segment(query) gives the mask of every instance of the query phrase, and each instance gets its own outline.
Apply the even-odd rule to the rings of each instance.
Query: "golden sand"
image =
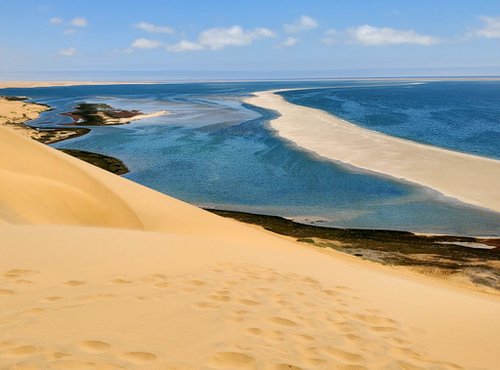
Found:
[[[0,368],[86,369],[329,369],[482,368],[493,369],[497,366],[500,325],[500,303],[499,299],[465,292],[411,278],[372,264],[357,262],[334,253],[327,255],[264,231],[222,218],[94,167],[20,135],[6,127],[0,127],[0,299]]]

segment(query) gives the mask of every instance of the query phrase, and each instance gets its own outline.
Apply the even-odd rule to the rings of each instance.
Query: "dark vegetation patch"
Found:
[[[122,175],[128,173],[129,171],[125,164],[120,160],[116,158],[98,153],[79,150],[71,149],[59,149],[63,152],[84,161],[103,169],[118,175]]]
[[[298,241],[326,248],[331,248],[357,257],[388,265],[411,267],[420,272],[436,275],[443,275],[460,274],[474,284],[500,290],[500,238],[493,239],[440,235],[418,235],[410,232],[389,230],[351,229],[334,228],[302,224],[280,217],[221,210],[207,209],[209,211],[224,217],[228,217],[244,222],[261,226],[267,230],[294,238]],[[455,243],[479,243],[495,247],[491,249],[483,249],[466,247]]]
[[[91,126],[112,125],[117,125],[122,123],[109,121],[114,119],[129,118],[143,114],[138,110],[127,110],[117,109],[107,104],[101,103],[79,103],[72,112],[62,113],[62,115],[71,117],[73,120],[73,124],[78,124]]]

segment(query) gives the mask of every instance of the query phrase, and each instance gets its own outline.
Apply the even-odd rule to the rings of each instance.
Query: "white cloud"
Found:
[[[297,20],[291,24],[285,24],[284,26],[285,32],[290,33],[298,33],[304,31],[313,29],[317,27],[318,27],[318,22],[314,19],[308,16],[303,15]]]
[[[143,38],[139,38],[134,41],[131,45],[132,48],[141,49],[153,49],[157,48],[161,46],[161,42],[154,40]]]
[[[63,20],[59,17],[52,17],[49,22],[54,25],[58,25],[63,23]]]
[[[300,39],[295,37],[287,37],[286,39],[279,44],[278,43],[278,47],[283,48],[291,47],[294,46],[300,42]]]
[[[192,42],[185,40],[181,40],[181,41],[175,44],[167,46],[166,50],[172,52],[195,51],[204,49],[204,47],[198,43]]]
[[[263,28],[256,28],[252,30],[245,30],[238,26],[233,26],[228,28],[213,28],[202,32],[199,37],[199,44],[211,50],[217,50],[222,49],[227,46],[239,46],[251,44],[256,39],[268,37],[272,37],[275,35],[270,30]]]
[[[183,40],[177,44],[172,45],[166,48],[169,51],[178,52],[183,51],[204,50],[202,49],[215,50],[219,50],[224,48],[227,46],[241,46],[251,44],[254,40],[271,37],[275,37],[274,33],[268,29],[264,28],[257,28],[249,30],[246,30],[239,26],[234,26],[226,28],[211,28],[200,33],[197,42],[194,42]]]
[[[69,28],[70,29],[66,29],[62,32],[66,35],[70,35],[75,33],[76,32],[75,29]]]
[[[59,55],[65,56],[67,57],[71,57],[75,55],[76,55],[77,50],[73,47],[67,47],[69,48],[64,48],[59,50]]]
[[[474,33],[476,36],[486,38],[500,38],[500,17],[492,17],[484,16],[479,18],[483,23],[483,28],[476,30]]]
[[[86,27],[88,24],[87,20],[85,18],[81,17],[77,17],[73,19],[72,18],[71,22],[70,22],[72,26],[79,27]]]
[[[338,38],[339,32],[335,29],[330,29],[326,31],[325,30],[323,39],[321,40],[323,44],[330,46],[335,44],[339,41]]]
[[[379,45],[402,44],[416,44],[428,46],[440,42],[437,38],[427,35],[418,34],[413,30],[400,30],[388,28],[386,27],[380,28],[367,25],[363,25],[349,30],[351,36],[354,41],[366,45]]]
[[[136,24],[135,23],[134,27],[150,33],[164,33],[169,34],[174,32],[174,31],[171,27],[165,26],[160,26],[145,22],[140,22]]]

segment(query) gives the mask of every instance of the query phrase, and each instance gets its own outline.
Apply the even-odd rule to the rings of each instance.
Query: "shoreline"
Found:
[[[153,82],[145,81],[131,82],[109,81],[0,81],[0,89],[13,88],[26,88],[49,87],[79,86],[104,85],[124,85],[147,84],[160,84],[163,82]]]
[[[89,80],[85,81],[58,80],[46,81],[20,80],[14,80],[0,81],[0,89],[9,88],[27,88],[46,87],[69,86],[106,85],[131,85],[142,84],[146,85],[163,84],[190,83],[215,83],[238,82],[271,82],[275,81],[280,82],[318,82],[322,81],[326,82],[345,81],[413,81],[417,82],[432,81],[500,81],[500,76],[406,76],[400,76],[398,77],[350,77],[300,78],[287,78],[279,79],[265,78],[257,79],[253,78],[249,79],[236,78],[230,79],[182,79],[176,80],[172,79],[163,81],[157,80],[131,81],[93,81]]]
[[[429,281],[378,265],[315,247],[216,215],[97,168],[25,137],[5,127],[0,127],[0,255],[0,332],[0,367],[77,368],[92,366],[99,368],[180,368],[319,369],[372,367],[443,368],[494,368],[498,361],[496,339],[500,328],[498,295],[488,296]]]
[[[121,159],[114,157],[95,152],[92,152],[81,150],[65,148],[55,148],[58,150],[74,157],[81,160],[107,171],[117,175],[122,175],[126,174],[130,172],[127,166]]]
[[[43,112],[53,110],[49,105],[27,101],[28,97],[0,96],[0,112],[6,115],[0,115],[0,126],[9,127],[24,136],[44,144],[49,145],[76,138],[86,135],[91,132],[90,128],[84,127],[68,128],[52,127],[40,128],[27,125],[26,122],[37,118]],[[69,148],[54,148],[67,154],[117,175],[124,175],[130,171],[124,162],[118,158],[99,153],[73,149]],[[118,125],[127,124],[141,119],[157,117],[168,114],[167,110],[149,113],[135,112],[114,109],[110,107],[110,112],[99,112],[97,117],[100,121],[94,124],[95,126]],[[74,126],[84,126],[85,124],[78,123],[75,118]],[[112,115],[114,112],[116,116]]]
[[[470,291],[475,291],[491,295],[499,295],[500,289],[500,238],[467,237],[448,235],[421,235],[410,232],[390,230],[337,228],[303,224],[282,217],[269,215],[209,208],[202,208],[210,212],[242,222],[261,227],[270,232],[290,238],[298,242],[326,250],[339,252],[357,259],[368,261],[415,274],[420,278],[428,278]],[[475,247],[466,247],[468,244]]]
[[[326,159],[345,163],[366,170],[425,186],[462,202],[494,211],[500,213],[500,197],[497,190],[500,185],[500,161],[453,151],[394,137],[360,127],[324,111],[290,103],[275,93],[289,90],[281,89],[256,92],[242,101],[248,104],[278,112],[280,116],[270,121],[270,125],[279,136],[303,149],[314,153]]]

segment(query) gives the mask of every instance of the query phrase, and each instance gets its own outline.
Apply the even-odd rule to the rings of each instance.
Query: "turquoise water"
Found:
[[[334,102],[341,99],[335,93],[361,94],[359,105],[375,105],[372,94],[377,91],[379,96],[394,88],[402,97],[400,109],[419,111],[423,103],[414,98],[403,105],[405,87],[399,82],[310,82],[297,82],[274,82],[92,86],[0,90],[0,94],[27,95],[36,101],[48,104],[56,108],[31,123],[40,126],[69,123],[70,119],[59,114],[72,109],[79,102],[104,102],[120,108],[141,109],[146,112],[168,109],[170,115],[140,121],[129,125],[92,128],[92,134],[54,145],[60,147],[94,151],[122,158],[131,170],[125,177],[173,196],[201,206],[285,216],[304,222],[343,227],[396,229],[440,233],[474,235],[500,235],[500,214],[465,205],[422,187],[322,160],[289,144],[275,136],[267,123],[276,113],[241,103],[241,98],[254,91],[277,88],[314,87],[333,87],[333,89],[285,93],[287,99],[333,111],[330,106],[320,106],[326,100]],[[496,106],[492,98],[491,107],[470,105],[470,117],[475,109],[489,123],[482,125],[479,121],[469,130],[472,135],[480,135],[495,126]],[[383,109],[386,119],[400,116],[401,112],[387,104],[388,97]],[[341,110],[334,110],[336,114],[355,114],[356,110],[349,101]],[[495,150],[488,140],[475,146],[488,153]],[[441,126],[432,130],[451,130],[448,121],[435,117]],[[415,132],[427,132],[428,121],[417,121],[411,125],[423,125]],[[357,118],[368,127],[362,116],[371,117],[367,108]],[[394,123],[393,127],[405,133],[404,123]],[[451,139],[440,138],[449,145],[455,145]],[[365,98],[359,91],[371,91]],[[460,150],[473,151],[464,146]],[[493,88],[491,94],[499,92]]]

